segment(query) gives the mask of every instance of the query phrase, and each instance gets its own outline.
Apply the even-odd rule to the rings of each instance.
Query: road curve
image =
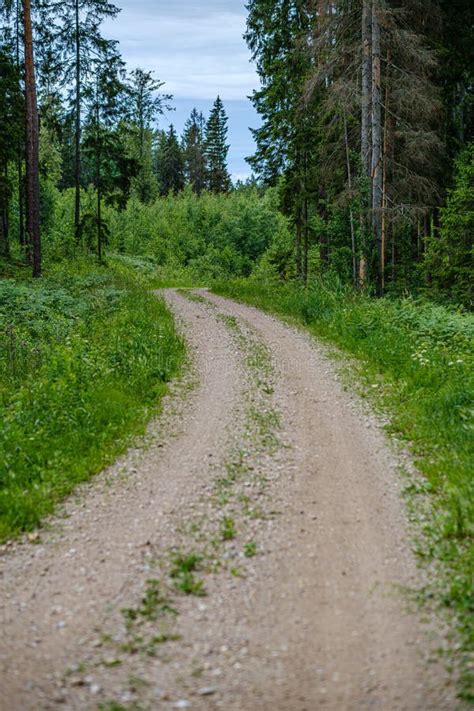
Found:
[[[439,711],[455,709],[455,689],[434,655],[438,638],[407,607],[402,589],[418,586],[420,579],[411,550],[395,459],[373,419],[364,414],[356,398],[344,391],[325,352],[306,335],[253,308],[196,289],[196,301],[173,289],[163,293],[179,320],[189,342],[198,384],[184,399],[170,397],[163,416],[151,426],[148,447],[135,449],[65,504],[66,518],[55,518],[50,531],[41,532],[41,544],[9,547],[1,557],[0,708],[4,711],[51,709],[93,710],[113,699],[124,706],[138,702],[146,709],[189,708],[204,711],[226,708],[235,711],[363,711]],[[191,534],[183,532],[197,509],[203,522],[215,515],[211,483],[225,471],[227,452],[245,430],[245,403],[248,381],[246,354],[222,315],[232,316],[234,324],[267,349],[273,365],[271,400],[280,417],[281,448],[275,455],[262,454],[261,470],[267,482],[266,505],[279,513],[263,518],[251,530],[262,553],[251,559],[242,577],[209,574],[206,598],[185,598],[180,603],[179,630],[181,640],[153,658],[124,658],[118,668],[93,664],[99,632],[119,624],[118,610],[139,594],[149,570],[143,551],[148,546],[164,551]],[[89,659],[90,675],[82,679],[65,677],[65,668]],[[229,541],[226,557],[237,556],[245,541]],[[144,683],[131,685],[132,670]],[[243,480],[240,501],[250,483]]]

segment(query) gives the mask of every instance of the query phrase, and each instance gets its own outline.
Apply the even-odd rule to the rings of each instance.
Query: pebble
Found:
[[[203,696],[209,696],[214,694],[218,691],[216,687],[203,687],[205,688],[201,688],[198,692],[198,695]]]
[[[192,703],[187,700],[182,699],[182,700],[177,701],[173,706],[173,708],[178,709],[183,709],[190,708]]]

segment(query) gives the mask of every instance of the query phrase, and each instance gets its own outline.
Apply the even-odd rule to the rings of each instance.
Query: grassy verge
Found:
[[[166,384],[178,371],[184,355],[183,343],[176,333],[173,320],[162,301],[149,294],[140,280],[124,270],[104,269],[84,262],[59,267],[37,282],[22,277],[20,271],[0,281],[0,504],[0,541],[32,529],[80,482],[88,479],[125,449],[130,437],[141,433],[166,391]]]
[[[263,284],[249,279],[214,284],[216,292],[254,305],[302,324],[312,333],[329,341],[355,357],[365,390],[390,414],[390,430],[406,441],[414,455],[417,466],[427,479],[419,488],[430,497],[429,515],[422,522],[423,534],[417,554],[440,565],[435,597],[454,611],[458,618],[466,657],[474,651],[474,598],[473,591],[474,569],[474,475],[473,418],[474,387],[473,352],[474,318],[470,315],[427,303],[410,300],[374,300],[349,291],[329,289],[319,285],[306,289],[292,285]],[[466,677],[463,696],[474,701],[472,680]],[[426,590],[426,595],[432,595],[434,590]]]

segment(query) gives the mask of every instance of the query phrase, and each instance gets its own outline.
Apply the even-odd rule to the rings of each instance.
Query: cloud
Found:
[[[165,128],[171,121],[180,133],[185,121],[194,105],[207,115],[217,94],[223,99],[229,118],[229,167],[234,179],[246,179],[251,172],[244,158],[254,153],[255,148],[252,136],[247,127],[259,125],[259,120],[247,97],[259,83],[243,37],[246,24],[245,0],[113,0],[122,10],[116,19],[105,23],[104,36],[119,40],[121,52],[130,69],[137,67],[154,71],[156,77],[165,82],[163,91],[173,94],[175,110],[160,120],[160,125]]]
[[[250,61],[250,56],[242,36],[245,30],[246,14],[244,3],[237,0],[187,0],[176,2],[165,0],[116,0],[122,11],[115,21],[106,23],[106,34],[119,40],[122,52],[129,65],[154,70],[157,77],[166,82],[166,90],[177,96],[200,99],[211,99],[218,93],[225,99],[244,99],[258,84],[254,68]]]

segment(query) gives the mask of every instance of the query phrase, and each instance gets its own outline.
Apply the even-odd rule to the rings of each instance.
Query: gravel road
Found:
[[[150,427],[145,441],[75,494],[40,533],[39,540],[4,546],[1,557],[0,708],[4,711],[55,709],[228,709],[234,711],[355,711],[367,709],[386,711],[437,711],[457,709],[454,685],[435,653],[442,640],[436,620],[422,623],[418,610],[409,610],[407,591],[423,583],[411,551],[397,458],[388,445],[374,417],[367,414],[356,396],[345,390],[326,351],[306,335],[253,308],[198,290],[187,293],[167,289],[164,294],[188,342],[193,367],[166,399],[163,414]],[[176,557],[185,553],[197,554],[187,578],[176,574]],[[150,580],[160,587],[160,596],[150,597]],[[176,583],[184,580],[198,586],[184,590]]]

